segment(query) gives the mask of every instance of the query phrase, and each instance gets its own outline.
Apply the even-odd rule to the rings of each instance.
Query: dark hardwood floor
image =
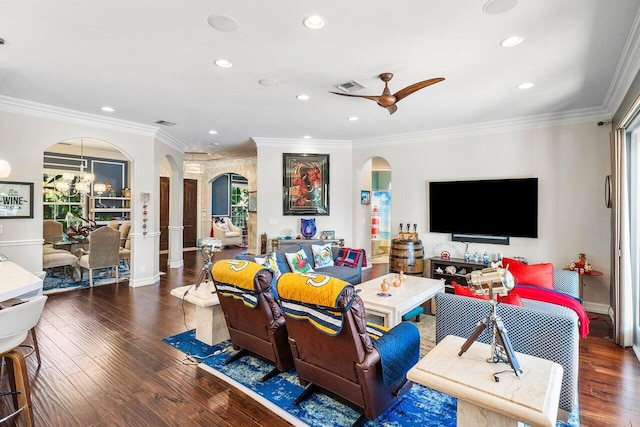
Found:
[[[180,269],[166,269],[167,255],[160,255],[160,267],[167,272],[157,285],[130,289],[125,283],[50,295],[38,328],[38,335],[42,356],[42,366],[36,370],[35,357],[28,360],[35,420],[39,426],[261,426],[284,426],[289,424],[234,388],[191,365],[183,363],[184,355],[160,340],[164,337],[194,328],[194,308],[189,304],[183,308],[180,300],[170,295],[171,288],[193,283],[203,262],[197,251],[186,251],[184,255],[185,267]],[[591,335],[580,343],[580,402],[582,426],[640,426],[640,364],[631,349],[623,349],[610,341],[612,327],[606,316],[592,314]],[[363,274],[365,280],[385,274],[388,268],[387,264],[375,264]],[[214,260],[231,257],[241,249],[231,249],[215,255]],[[0,399],[0,415],[7,412],[8,398]],[[2,425],[25,425],[21,416],[17,422],[9,422]],[[1,385],[5,390],[8,386],[3,368]]]

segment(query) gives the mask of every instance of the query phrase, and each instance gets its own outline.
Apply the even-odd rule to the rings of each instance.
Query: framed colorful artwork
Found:
[[[283,215],[329,215],[330,210],[329,201],[329,154],[311,154],[283,153]]]

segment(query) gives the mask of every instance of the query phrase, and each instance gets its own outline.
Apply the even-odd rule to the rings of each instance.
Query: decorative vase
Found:
[[[389,289],[389,285],[385,278],[383,279],[381,283],[381,289],[383,292],[387,292]]]
[[[307,239],[311,239],[315,235],[317,230],[315,222],[315,218],[307,219],[302,218],[301,221],[301,234]]]
[[[401,284],[400,278],[397,274],[392,281],[392,285],[395,287],[399,287]]]

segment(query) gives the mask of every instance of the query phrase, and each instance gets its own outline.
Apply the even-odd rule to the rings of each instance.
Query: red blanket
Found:
[[[580,301],[570,295],[556,291],[531,285],[517,285],[509,293],[516,293],[522,298],[541,301],[556,304],[570,308],[578,315],[579,329],[581,338],[587,338],[589,331],[589,319]]]

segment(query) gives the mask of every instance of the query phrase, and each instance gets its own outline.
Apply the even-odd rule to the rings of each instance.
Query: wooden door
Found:
[[[196,247],[197,243],[197,230],[198,212],[197,203],[198,199],[197,180],[191,179],[183,179],[183,248]]]
[[[169,214],[170,192],[170,181],[168,177],[160,177],[160,237],[159,250],[168,250],[169,232],[168,228],[169,226]]]

